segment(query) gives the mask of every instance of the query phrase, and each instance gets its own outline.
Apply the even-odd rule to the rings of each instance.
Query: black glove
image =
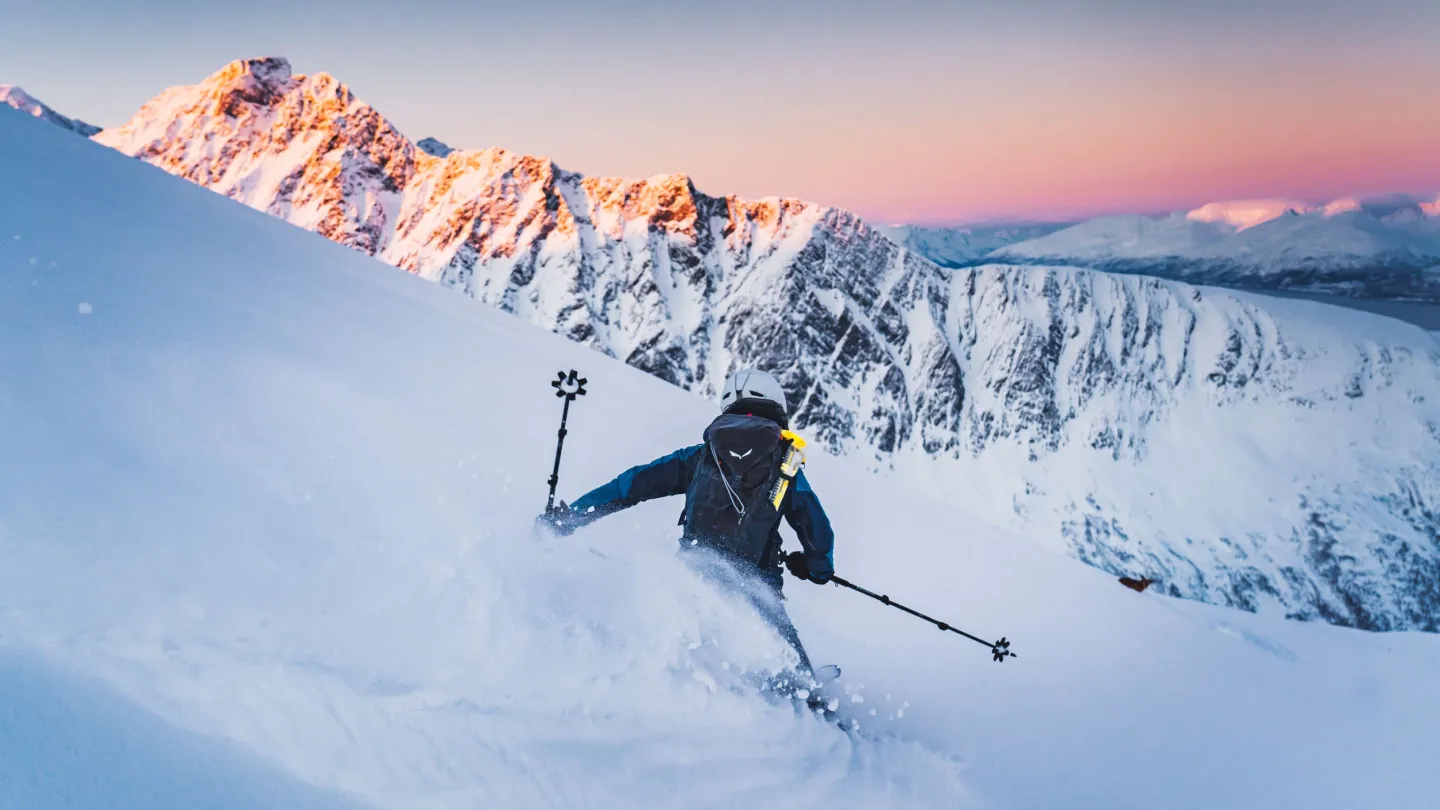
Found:
[[[785,564],[792,575],[800,579],[809,581],[819,584],[825,584],[831,579],[829,575],[818,576],[812,573],[803,553],[798,551],[789,553],[785,558]]]
[[[578,513],[570,509],[564,501],[561,501],[549,511],[537,517],[535,522],[537,527],[542,527],[561,537],[568,536],[581,526],[581,521]]]

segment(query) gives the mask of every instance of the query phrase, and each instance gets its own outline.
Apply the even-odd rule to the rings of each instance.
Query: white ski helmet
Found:
[[[721,392],[721,401],[722,411],[743,399],[760,399],[775,403],[784,414],[789,412],[783,389],[775,378],[761,370],[747,368],[735,371],[726,380]]]

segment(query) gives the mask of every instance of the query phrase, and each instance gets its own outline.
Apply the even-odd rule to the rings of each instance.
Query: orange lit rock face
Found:
[[[400,193],[421,166],[435,160],[419,151],[372,108],[356,100],[347,88],[329,75],[293,76],[283,59],[234,61],[201,84],[169,90],[148,104],[129,122],[96,138],[177,175],[317,231],[334,240],[375,255],[382,248],[391,225],[390,198]]]
[[[758,229],[778,230],[785,215],[814,222],[828,210],[796,201],[745,202],[704,196],[681,174],[641,180],[584,177],[560,169],[548,160],[497,149],[457,151],[439,159],[417,148],[378,113],[328,74],[293,75],[284,59],[234,61],[198,85],[171,89],[144,107],[131,121],[100,136],[101,141],[182,177],[416,273],[453,282],[474,278],[475,265],[580,251],[582,244],[616,255],[635,255],[637,233],[656,242],[640,252],[677,246],[692,251],[709,242],[712,229],[723,236],[739,235],[721,246],[742,251]]]

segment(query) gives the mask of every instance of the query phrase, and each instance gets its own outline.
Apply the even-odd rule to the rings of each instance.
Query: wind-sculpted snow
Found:
[[[842,575],[987,637],[1009,636],[1020,658],[995,665],[985,648],[843,589],[788,582],[786,603],[813,657],[845,667],[835,693],[858,736],[739,688],[747,673],[788,661],[785,647],[742,600],[700,578],[676,556],[675,500],[642,505],[561,540],[530,534],[550,469],[559,405],[547,384],[557,368],[583,369],[592,391],[571,409],[559,493],[570,497],[630,466],[696,441],[715,405],[556,336],[8,110],[0,109],[0,155],[24,155],[0,185],[0,423],[7,426],[0,471],[0,806],[137,810],[300,807],[445,808],[1111,808],[1159,796],[1179,810],[1225,807],[1423,807],[1437,792],[1440,636],[1364,634],[1145,595],[844,460],[813,452],[806,469],[837,530],[836,564]],[[902,369],[878,373],[886,357],[923,372],[952,344],[969,346],[962,364],[1007,364],[983,335],[957,326],[974,321],[925,265],[837,218],[833,235],[804,249],[844,287],[810,294],[806,274],[774,269],[802,307],[819,300],[852,337],[814,384],[814,403],[846,374],[877,400],[903,396],[918,425],[901,444],[969,436],[946,427],[947,400],[923,400]],[[1025,331],[1051,316],[1024,288],[1047,277],[1027,269],[955,299]],[[983,467],[999,486],[1013,472],[988,455],[935,468],[949,477]],[[790,335],[799,351],[820,325],[795,322]],[[1092,278],[1094,308],[1119,304]],[[851,261],[882,269],[856,282]],[[924,307],[901,306],[924,281]],[[961,403],[991,396],[970,386]]]
[[[705,195],[681,174],[638,180],[584,177],[543,159],[496,149],[451,151],[442,159],[417,148],[332,76],[293,76],[287,62],[271,59],[234,63],[199,85],[169,90],[99,140],[195,182],[488,303],[696,393],[710,396],[736,364],[756,364],[776,371],[795,406],[795,421],[822,447],[884,469],[898,468],[925,490],[978,510],[1113,573],[1154,577],[1169,594],[1373,629],[1438,628],[1435,464],[1440,461],[1434,340],[1425,334],[1323,307],[1267,301],[1179,284],[1058,267],[997,265],[939,268],[908,247],[916,234],[874,228],[849,212],[789,199],[746,200]],[[1035,261],[1041,244],[1077,244],[1107,256],[1120,233],[1146,250],[1211,244],[1218,257],[1239,251],[1222,233],[1233,207],[1195,219],[1118,218],[1087,223],[1004,249]],[[1358,210],[1315,221],[1284,214],[1245,228],[1238,236],[1280,250],[1289,237],[1317,228],[1361,252],[1386,246],[1389,230],[1360,227]]]

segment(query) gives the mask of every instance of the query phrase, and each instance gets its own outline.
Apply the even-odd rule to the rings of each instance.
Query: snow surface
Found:
[[[0,807],[57,810],[94,810],[98,808],[207,808],[218,810],[279,807],[312,810],[360,810],[365,806],[303,783],[290,774],[229,742],[183,730],[166,722],[105,685],[27,653],[4,649],[0,654],[0,768]]]
[[[6,238],[0,241],[0,422],[26,428],[6,433],[0,482],[0,806],[229,807],[1182,807],[1428,808],[1440,791],[1436,636],[1305,625],[1127,591],[1101,572],[1028,546],[959,512],[820,454],[808,469],[837,526],[840,573],[985,635],[1008,634],[1020,658],[997,666],[980,647],[839,589],[790,584],[792,611],[816,658],[845,665],[845,707],[871,736],[856,736],[729,688],[742,668],[776,666],[786,651],[741,604],[694,577],[672,552],[674,503],[647,504],[565,541],[534,542],[528,522],[540,505],[559,407],[546,384],[556,368],[580,367],[593,391],[573,409],[560,488],[572,496],[625,467],[694,440],[714,406],[634,369],[106,150],[0,109]]]

